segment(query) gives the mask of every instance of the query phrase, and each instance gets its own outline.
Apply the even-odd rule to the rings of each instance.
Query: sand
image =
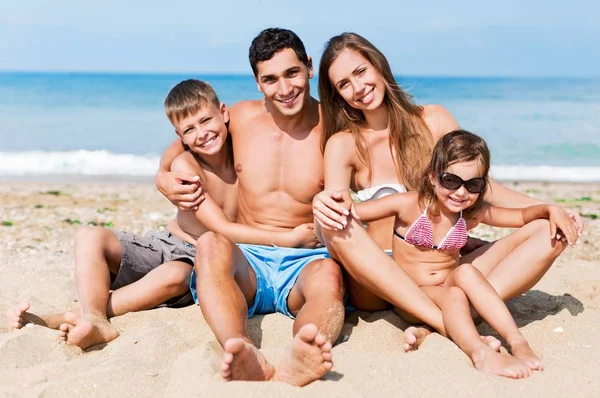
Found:
[[[279,383],[222,382],[218,375],[221,349],[204,320],[198,306],[176,309],[157,309],[113,318],[112,323],[120,330],[121,336],[106,346],[99,346],[85,352],[56,341],[57,332],[40,326],[34,326],[11,332],[0,326],[0,396],[178,396],[340,396],[571,396],[600,397],[600,332],[600,220],[593,220],[600,211],[600,184],[512,183],[511,187],[542,199],[580,208],[587,216],[585,232],[576,248],[567,249],[543,279],[531,291],[508,303],[520,329],[543,359],[545,370],[528,379],[512,380],[484,374],[475,370],[466,356],[450,341],[436,334],[430,336],[417,353],[404,354],[401,343],[406,324],[392,312],[354,313],[347,318],[343,333],[348,339],[332,349],[335,367],[325,378],[302,389]],[[78,227],[92,223],[135,232],[164,228],[175,210],[154,188],[151,182],[116,181],[108,182],[37,182],[33,180],[3,182],[0,186],[0,221],[10,225],[0,226],[0,315],[18,301],[29,300],[33,313],[56,312],[78,308],[74,281],[73,238]],[[271,361],[277,363],[291,340],[292,321],[281,314],[254,317],[248,323],[251,337]],[[496,238],[510,231],[483,227],[476,230],[478,237]],[[493,333],[483,323],[479,331],[484,334]]]

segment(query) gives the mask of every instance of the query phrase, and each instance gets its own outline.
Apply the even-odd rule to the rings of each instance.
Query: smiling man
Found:
[[[205,318],[225,351],[221,371],[225,380],[276,380],[302,386],[322,377],[332,368],[331,348],[340,333],[344,318],[342,277],[340,267],[330,258],[325,248],[305,249],[235,244],[223,236],[215,233],[206,233],[197,242],[198,255],[195,269],[197,298]],[[299,37],[288,29],[265,29],[252,42],[249,57],[258,88],[264,95],[262,100],[241,102],[231,107],[229,129],[232,138],[235,168],[238,178],[238,223],[271,231],[289,231],[302,224],[313,222],[312,199],[323,187],[323,159],[320,147],[323,132],[320,122],[320,105],[310,94],[309,80],[313,75],[312,63]],[[252,343],[246,329],[246,318],[255,314],[279,312],[294,318],[294,337],[291,348],[277,368],[270,364]],[[173,202],[181,207],[181,200],[174,199],[174,190],[165,187],[176,187],[174,175],[165,172],[164,166],[170,164],[171,153],[168,149],[161,162],[163,169],[157,176],[158,188]]]

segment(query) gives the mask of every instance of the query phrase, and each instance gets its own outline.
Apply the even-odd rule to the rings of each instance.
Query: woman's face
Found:
[[[328,72],[328,76],[332,84],[345,101],[353,108],[368,112],[376,109],[381,106],[386,95],[383,77],[369,61],[358,53],[349,49],[344,49],[336,58],[331,65]]]

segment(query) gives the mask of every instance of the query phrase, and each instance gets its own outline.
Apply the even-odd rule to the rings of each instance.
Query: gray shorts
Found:
[[[122,249],[122,257],[120,267],[117,275],[111,274],[111,289],[115,290],[139,280],[151,271],[164,263],[172,261],[181,261],[190,264],[190,275],[193,268],[196,250],[194,246],[167,232],[148,231],[145,236],[119,231],[113,231],[117,237]],[[189,305],[194,302],[190,292],[171,299],[160,306],[179,307]]]

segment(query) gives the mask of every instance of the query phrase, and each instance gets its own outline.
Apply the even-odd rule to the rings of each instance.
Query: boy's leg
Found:
[[[471,316],[469,302],[464,292],[458,287],[438,287],[429,286],[422,288],[428,295],[442,310],[445,328],[448,335],[471,359],[475,368],[483,372],[517,379],[531,376],[532,370],[520,360],[509,355],[503,355],[493,349],[481,340],[473,320]]]
[[[503,301],[507,301],[531,289],[545,274],[556,259],[567,247],[567,243],[559,242],[550,239],[550,228],[547,220],[535,220],[522,227],[511,234],[497,241],[485,245],[461,258],[461,263],[470,263],[480,270],[494,288]]]
[[[470,303],[477,312],[499,335],[503,337],[511,348],[513,356],[520,359],[533,370],[542,370],[542,366],[541,362],[530,347],[527,341],[519,331],[515,322],[504,302],[480,271],[471,264],[466,263],[461,265],[451,273],[444,283],[446,286],[457,286],[464,292]]]
[[[275,373],[275,369],[256,348],[248,336],[246,328],[246,320],[248,313],[248,303],[255,301],[257,290],[257,277],[240,249],[232,242],[223,236],[212,232],[206,232],[198,239],[195,269],[196,277],[196,286],[199,304],[206,321],[224,350],[221,374],[225,380],[242,380],[259,381],[270,380]]]
[[[64,312],[52,314],[45,314],[37,315],[27,311],[30,307],[29,302],[25,301],[17,304],[9,308],[6,315],[6,323],[8,331],[11,331],[19,329],[28,324],[32,324],[44,326],[53,329],[59,329],[60,325],[65,322]]]

